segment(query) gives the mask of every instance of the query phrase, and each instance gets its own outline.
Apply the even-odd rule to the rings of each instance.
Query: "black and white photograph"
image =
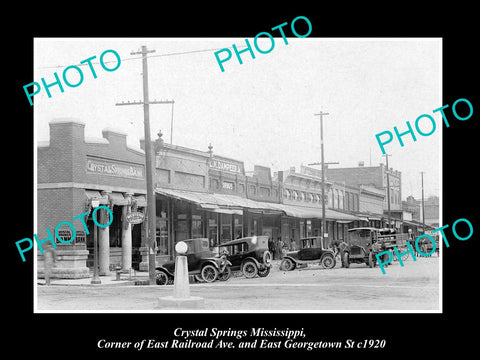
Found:
[[[4,221],[7,265],[4,284],[15,284],[4,292],[18,321],[6,322],[8,346],[19,349],[25,345],[24,331],[33,332],[29,345],[52,359],[68,356],[215,356],[339,356],[343,358],[432,355],[474,347],[474,331],[467,329],[476,310],[474,290],[478,244],[475,182],[478,91],[473,89],[475,49],[470,10],[460,4],[439,16],[403,4],[387,10],[364,4],[334,12],[321,5],[313,10],[287,8],[286,4],[262,13],[258,7],[204,8],[172,12],[159,3],[144,15],[145,4],[123,4],[117,15],[94,8],[87,19],[70,10],[56,21],[31,11],[32,27],[12,42],[18,55],[11,65],[7,107],[18,111],[5,121],[6,174],[14,174],[15,189],[6,191]]]
[[[437,38],[311,38],[292,35],[284,39],[265,33],[253,40],[237,38],[205,39],[35,39],[35,79],[41,79],[35,99],[37,155],[37,237],[44,240],[36,247],[37,311],[222,311],[363,312],[441,311],[441,259],[439,229],[441,222],[441,125],[435,130],[441,114],[432,112],[441,107],[442,41]],[[312,26],[308,18],[298,18],[293,24],[304,24],[302,35]],[[461,116],[468,116],[468,103],[457,104]],[[59,232],[51,242],[45,229]]]

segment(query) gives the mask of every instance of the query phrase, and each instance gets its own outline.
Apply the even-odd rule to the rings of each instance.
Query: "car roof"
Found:
[[[251,236],[249,237],[245,237],[228,241],[224,243],[219,244],[219,247],[233,245],[245,242],[254,238],[268,238],[268,236]]]

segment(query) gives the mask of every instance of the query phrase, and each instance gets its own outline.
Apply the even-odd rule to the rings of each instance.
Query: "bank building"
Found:
[[[211,145],[202,150],[187,148],[164,142],[155,155],[155,168],[154,183],[156,202],[156,219],[147,219],[146,182],[144,140],[135,147],[127,146],[127,134],[119,129],[106,128],[102,130],[102,136],[97,138],[85,137],[85,123],[78,119],[60,118],[49,121],[50,139],[37,143],[37,234],[39,239],[48,238],[47,227],[54,234],[55,227],[62,221],[71,221],[75,228],[77,234],[71,243],[62,243],[55,238],[57,262],[52,275],[58,278],[90,278],[93,265],[94,222],[92,218],[92,208],[101,205],[108,206],[113,215],[112,223],[106,228],[98,228],[98,249],[99,275],[107,275],[119,268],[124,272],[135,270],[148,271],[148,249],[146,245],[148,221],[156,221],[156,264],[160,263],[174,258],[174,248],[177,241],[199,237],[208,238],[212,248],[232,239],[254,235],[266,235],[275,241],[282,240],[286,247],[292,247],[300,238],[321,235],[322,201],[326,204],[326,244],[331,247],[334,241],[345,239],[348,228],[360,226],[384,226],[385,190],[361,185],[357,186],[340,181],[325,180],[325,198],[322,198],[321,172],[317,169],[302,166],[272,173],[269,167],[255,165],[253,171],[246,171],[243,161],[216,154]],[[43,278],[43,256],[37,249],[37,276]],[[71,228],[60,227],[59,236],[71,239]],[[71,220],[86,211],[89,215],[85,216],[86,232],[80,220]],[[106,223],[101,217],[108,216],[106,210],[100,210],[100,223]]]

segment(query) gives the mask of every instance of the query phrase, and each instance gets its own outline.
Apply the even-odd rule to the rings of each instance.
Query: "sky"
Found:
[[[361,160],[367,167],[386,162],[374,135],[397,126],[400,132],[407,131],[407,120],[414,127],[415,121],[421,114],[430,114],[436,121],[436,130],[431,136],[421,136],[416,132],[417,142],[406,134],[403,148],[396,139],[386,146],[390,167],[402,172],[402,200],[411,194],[417,199],[421,198],[421,171],[425,171],[424,178],[425,196],[441,194],[441,115],[432,111],[444,105],[441,101],[442,43],[440,38],[288,38],[288,44],[276,37],[273,50],[266,54],[259,53],[252,44],[255,59],[247,52],[241,54],[243,65],[234,56],[223,64],[225,71],[221,71],[214,54],[218,49],[231,48],[233,43],[240,49],[245,47],[245,38],[38,38],[34,42],[34,81],[52,83],[55,71],[61,80],[64,68],[94,56],[95,80],[88,66],[82,66],[84,80],[77,88],[64,85],[64,93],[52,85],[50,99],[43,88],[34,98],[35,139],[42,142],[49,139],[49,121],[64,117],[77,118],[85,123],[85,136],[102,138],[102,128],[114,128],[128,134],[127,143],[139,149],[139,139],[144,137],[142,105],[116,106],[121,101],[142,101],[142,63],[140,55],[131,55],[144,45],[156,51],[148,55],[149,100],[174,100],[173,117],[173,144],[206,151],[211,142],[215,154],[243,161],[248,172],[255,164],[270,167],[273,172],[321,161],[319,116],[313,115],[321,111],[329,113],[323,117],[325,162],[340,162],[329,167],[356,167]],[[172,108],[170,104],[150,105],[150,118],[152,138],[161,130],[165,141],[170,143]],[[102,69],[98,59],[105,50],[115,50],[122,60],[117,70],[109,72]],[[108,52],[104,58],[107,67],[114,68],[116,58]],[[75,70],[68,70],[68,79],[72,84],[79,81]],[[424,118],[418,125],[425,133],[433,128]],[[260,38],[259,47],[267,50],[271,45],[269,38]]]

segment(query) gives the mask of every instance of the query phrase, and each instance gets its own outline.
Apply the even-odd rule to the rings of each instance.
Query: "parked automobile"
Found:
[[[220,245],[219,252],[226,251],[228,252],[227,258],[231,265],[226,266],[233,271],[241,271],[246,278],[252,278],[256,276],[265,277],[270,273],[272,256],[268,249],[268,236],[253,236],[251,237],[245,237],[229,241]]]
[[[228,270],[228,261],[225,256],[218,256],[210,250],[208,238],[198,238],[183,240],[187,245],[187,252],[186,252],[189,275],[199,275],[203,281],[210,283],[218,279],[225,280],[229,279]],[[163,285],[172,284],[174,280],[175,268],[175,260],[164,263],[160,266],[156,267],[156,283],[159,285]]]
[[[360,227],[347,230],[347,245],[343,253],[343,259],[342,259],[344,266],[348,268],[351,263],[365,263],[367,266],[372,267],[376,266],[376,259],[375,254],[382,251],[382,243],[377,243],[380,233],[380,229],[372,227]]]
[[[334,268],[336,264],[335,255],[332,249],[327,249],[324,245],[324,239],[321,237],[310,237],[306,238],[300,239],[300,249],[295,251],[288,251],[284,254],[280,264],[280,268],[287,271],[291,271],[298,267],[305,266],[310,263],[320,263],[324,268],[329,269]]]

